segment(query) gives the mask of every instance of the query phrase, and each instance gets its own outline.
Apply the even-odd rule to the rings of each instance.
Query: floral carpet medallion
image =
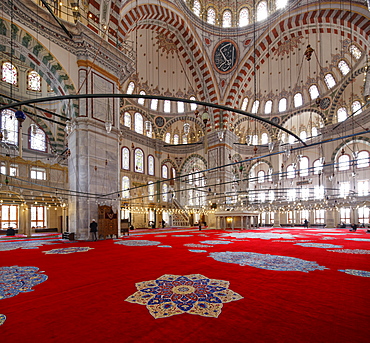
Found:
[[[370,272],[368,271],[358,270],[350,269],[346,269],[344,270],[340,270],[338,271],[343,272],[347,274],[363,277],[370,277]]]
[[[5,320],[6,320],[6,316],[4,314],[0,314],[0,325],[4,324]]]
[[[160,244],[162,243],[157,241],[143,240],[130,240],[128,241],[122,241],[116,242],[113,244],[118,244],[128,246],[155,246]]]
[[[128,297],[125,301],[146,306],[150,313],[155,318],[166,318],[175,315],[184,313],[217,318],[221,312],[224,303],[235,301],[242,299],[243,297],[228,288],[230,282],[222,280],[211,279],[199,274],[183,275],[185,276],[166,274],[157,279],[149,281],[144,281],[136,284],[138,291]]]
[[[279,271],[296,271],[307,272],[317,270],[323,270],[328,268],[318,265],[316,262],[308,261],[297,258],[286,256],[282,256],[249,252],[215,252],[208,255],[218,261],[228,263],[233,263],[238,264],[242,266],[246,266],[246,265],[262,269],[272,270]]]
[[[86,252],[95,248],[85,247],[70,247],[68,248],[53,249],[48,251],[42,251],[46,254],[69,254],[79,252]]]
[[[318,243],[297,243],[294,245],[299,245],[305,247],[309,247],[322,248],[326,249],[331,248],[343,248],[343,246],[339,245],[330,244]]]
[[[26,266],[28,267],[10,266],[12,267],[0,267],[0,299],[4,299],[12,297],[17,295],[22,292],[22,293],[29,292],[33,291],[32,287],[43,282],[47,280],[48,276],[44,274],[39,274],[39,268]]]

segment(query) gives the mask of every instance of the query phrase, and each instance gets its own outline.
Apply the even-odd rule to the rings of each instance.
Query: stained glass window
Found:
[[[190,104],[190,108],[193,112],[194,111],[197,109],[197,104],[193,103]],[[193,96],[192,95],[189,99],[194,101],[197,99]]]
[[[174,134],[173,140],[173,144],[177,145],[178,143],[179,145],[179,135],[178,134]]]
[[[361,101],[354,101],[352,104],[352,113],[355,115],[357,115],[361,113],[362,111],[362,106],[360,102]]]
[[[249,99],[246,97],[245,99],[244,97],[241,108],[242,111],[246,111]]]
[[[165,136],[165,142],[169,144],[170,144],[171,138],[171,133],[167,132]]]
[[[142,134],[143,134],[143,117],[140,113],[136,112],[135,115],[135,132]]]
[[[193,4],[193,11],[195,15],[199,17],[200,16],[201,6],[199,1],[197,0],[195,0]]]
[[[41,91],[41,78],[39,74],[35,71],[31,71],[28,73],[27,80],[27,88],[28,90],[37,91]]]
[[[30,148],[34,150],[43,151],[45,152],[47,147],[46,144],[46,136],[45,132],[34,124],[30,128]]]
[[[124,126],[131,128],[131,117],[130,113],[126,112],[124,114]]]
[[[142,150],[138,148],[135,151],[135,172],[143,173],[144,171],[144,154]]]
[[[149,175],[153,175],[153,176],[155,175],[155,171],[154,158],[152,155],[149,155],[148,158],[148,173]]]
[[[14,112],[11,110],[7,109],[2,111],[1,116],[1,128],[3,135],[3,141],[10,144],[18,145],[18,122],[15,117]]]
[[[265,107],[265,114],[270,114],[272,111],[272,100],[268,100],[267,102],[266,100]]]
[[[134,82],[131,81],[128,86],[127,89],[127,94],[133,94],[134,88],[135,90],[135,86]]]
[[[187,144],[188,143],[188,139],[186,135],[183,135],[182,139],[183,143],[183,144]]]
[[[330,73],[329,73],[325,75],[324,79],[326,84],[329,89],[333,88],[336,84],[336,82],[332,74]]]
[[[168,167],[166,165],[162,165],[162,178],[166,178],[164,179],[168,178]]]
[[[253,104],[251,112],[254,114],[258,112],[259,104],[259,100],[255,100]]]
[[[268,15],[267,5],[267,1],[260,1],[257,6],[256,13],[257,11],[257,21],[260,21],[266,19]]]
[[[165,182],[162,186],[162,198],[163,202],[167,202],[168,200],[168,186]]]
[[[294,105],[296,108],[302,106],[303,104],[303,98],[301,93],[296,93],[294,96]]]
[[[215,25],[216,14],[215,10],[211,7],[207,10],[207,22],[210,24]]]
[[[241,27],[245,26],[249,24],[249,10],[246,8],[242,8],[239,13],[239,27]]]
[[[129,170],[130,168],[130,152],[128,148],[127,147],[123,147],[122,150],[122,169]]]
[[[344,60],[340,60],[338,64],[338,67],[343,75],[347,75],[350,71],[350,67],[348,65]]]
[[[222,21],[222,27],[226,28],[231,27],[232,21],[232,15],[230,11],[228,10],[227,10],[223,12]]]
[[[359,48],[355,45],[351,45],[350,47],[350,51],[353,57],[358,60],[359,59],[360,59],[362,53],[361,52]]]
[[[287,99],[285,98],[281,98],[279,102],[278,108],[279,112],[283,112],[286,111],[287,107]]]
[[[319,93],[318,89],[316,85],[312,85],[309,87],[309,91],[311,99],[313,100],[319,97],[320,94]]]
[[[337,110],[337,119],[338,123],[341,122],[345,121],[347,118],[347,111],[345,107],[342,107]]]
[[[15,66],[9,62],[3,62],[2,67],[2,81],[9,83],[13,85],[17,85],[18,83],[18,72]]]
[[[155,111],[157,110],[158,106],[158,99],[152,99],[151,102],[151,109]]]
[[[164,100],[164,111],[165,113],[169,113],[171,110],[171,104],[170,100]]]
[[[145,101],[145,99],[143,98],[138,98],[138,104],[143,105],[144,105]],[[143,90],[138,93],[141,95],[146,95],[145,90],[144,92]]]
[[[122,179],[122,198],[129,198],[130,196],[130,192],[129,190],[130,186],[130,182],[129,177],[125,176],[123,176]]]
[[[155,186],[153,182],[151,181],[148,182],[148,187],[149,201],[154,201]]]

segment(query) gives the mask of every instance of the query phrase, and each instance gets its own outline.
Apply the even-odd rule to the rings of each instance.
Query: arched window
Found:
[[[162,198],[163,202],[167,202],[168,200],[168,186],[165,182],[162,186]]]
[[[27,77],[27,88],[28,90],[37,91],[41,91],[41,78],[39,74],[35,71],[29,71]]]
[[[361,52],[359,48],[355,45],[351,45],[350,47],[350,51],[353,57],[358,60],[359,59],[360,59],[362,53]]]
[[[268,134],[265,132],[263,134],[262,132],[261,139],[261,144],[268,144],[269,140]]]
[[[338,170],[342,171],[347,170],[350,168],[350,159],[349,155],[345,154],[343,155],[341,155],[338,159]]]
[[[136,149],[135,150],[135,159],[134,163],[135,167],[135,172],[142,173],[144,172],[144,154],[142,150],[138,148]]]
[[[129,177],[125,176],[123,176],[122,179],[122,198],[129,198],[130,196],[130,192],[129,190],[130,186],[130,182]]]
[[[130,113],[126,112],[124,114],[124,126],[131,128],[131,117]]]
[[[128,85],[127,90],[127,94],[133,94],[134,88],[135,90],[135,86],[134,82],[131,81]]]
[[[195,103],[191,103],[190,105],[190,109],[193,111],[195,111],[197,108],[197,104]],[[193,96],[192,95],[189,99],[194,101],[197,99]]]
[[[143,117],[140,113],[136,112],[135,115],[135,122],[134,124],[135,128],[135,132],[142,134],[143,134]]]
[[[172,167],[171,169],[172,175],[171,176],[172,178],[176,178],[176,169]]]
[[[285,7],[287,5],[288,1],[289,0],[276,0],[276,9],[281,9]]]
[[[188,144],[188,139],[187,135],[183,135],[182,138],[182,144]]]
[[[155,187],[154,183],[153,181],[149,181],[148,184],[148,196],[149,194],[148,199],[150,201],[154,201]]]
[[[266,19],[268,15],[267,2],[268,1],[260,1],[257,6],[256,12],[257,14],[257,21],[260,21]]]
[[[258,141],[259,139],[258,135],[253,135],[252,140],[252,145],[258,145]]]
[[[290,134],[288,140],[289,144],[294,144],[295,142],[295,137],[291,135]]]
[[[170,144],[171,140],[171,133],[167,132],[165,136],[165,142],[169,144]]]
[[[170,100],[164,100],[164,112],[166,113],[170,113],[171,109],[171,104]]]
[[[361,113],[362,111],[362,106],[360,102],[361,101],[354,101],[352,104],[352,113],[353,115],[357,115]]]
[[[257,176],[257,182],[259,183],[263,183],[265,179],[265,172],[263,170],[259,170],[261,171],[258,171]]]
[[[207,14],[207,22],[212,25],[215,25],[216,17],[216,13],[214,9],[215,8],[210,7],[209,9],[208,7]]]
[[[295,178],[295,166],[292,164],[288,166],[287,169],[287,178]]]
[[[281,98],[279,102],[278,108],[279,112],[283,112],[286,111],[287,107],[287,99],[285,98]]]
[[[155,166],[154,162],[155,164],[154,157],[151,155],[149,155],[148,158],[148,174],[154,176],[155,174]]]
[[[260,103],[259,100],[255,100],[252,107],[251,112],[254,114],[258,112],[259,104]]]
[[[304,142],[306,141],[307,137],[307,132],[304,130],[300,132],[300,139]]]
[[[313,100],[319,97],[320,94],[318,89],[316,85],[311,85],[309,88],[309,92],[311,99],[312,100]]]
[[[185,109],[184,102],[177,102],[177,109],[178,113],[184,113]]]
[[[146,136],[152,138],[153,135],[152,124],[150,121],[145,121],[145,128]]]
[[[30,149],[35,150],[46,152],[47,148],[46,141],[46,133],[35,124],[31,124],[29,131],[30,143]]]
[[[300,176],[308,176],[309,172],[308,167],[309,169],[309,161],[308,157],[302,156],[300,162],[300,170],[299,172]]]
[[[14,65],[9,62],[3,62],[2,67],[2,81],[9,83],[13,85],[18,85],[18,73],[17,69]]]
[[[328,88],[329,89],[333,88],[336,84],[336,82],[332,74],[331,73],[327,73],[329,74],[326,74],[324,78],[325,80],[325,82]]]
[[[173,139],[173,144],[175,145],[179,144],[179,135],[178,134],[174,134]]]
[[[151,110],[157,111],[158,105],[158,99],[152,99],[151,102]]]
[[[222,27],[227,28],[231,27],[232,23],[232,15],[230,10],[226,10],[223,12],[222,19]]]
[[[358,152],[357,157],[357,168],[362,168],[369,167],[369,152],[365,150]]]
[[[168,168],[165,164],[163,165],[162,166],[162,178],[167,179],[168,177]]]
[[[145,99],[143,98],[138,98],[138,104],[140,105],[144,105],[145,101]],[[141,95],[146,95],[146,92],[143,90],[142,90],[138,93]]]
[[[194,0],[193,7],[193,11],[195,15],[199,17],[200,16],[201,6],[199,1],[198,0]]]
[[[340,60],[338,63],[338,67],[340,70],[342,74],[343,75],[345,76],[346,75],[350,72],[350,68],[347,63],[343,60]]]
[[[345,107],[342,107],[337,110],[337,123],[342,122],[346,120],[348,115],[347,116],[347,111]]]
[[[249,10],[246,8],[242,8],[239,13],[239,27],[243,27],[248,25],[249,23]]]
[[[295,108],[299,107],[303,105],[303,98],[301,93],[296,93],[294,96],[294,104]]]
[[[267,102],[266,100],[265,107],[265,114],[270,114],[272,111],[272,100],[268,100]]]
[[[10,144],[18,145],[18,121],[16,120],[14,112],[11,110],[7,109],[2,111],[1,116],[1,127],[3,135],[3,141]]]
[[[321,173],[323,169],[323,164],[321,159],[318,159],[314,161],[313,166],[314,170],[313,168],[313,173],[316,175],[322,174]]]
[[[318,134],[318,129],[316,127],[312,127],[311,131],[311,135],[312,137],[316,137]]]
[[[242,111],[246,111],[249,99],[246,97],[245,99],[244,97],[241,108]]]
[[[127,147],[123,147],[122,150],[122,156],[121,154],[122,162],[122,169],[129,170],[130,168],[130,152],[128,148]]]

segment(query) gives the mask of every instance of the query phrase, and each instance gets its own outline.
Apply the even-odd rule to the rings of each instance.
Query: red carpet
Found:
[[[38,274],[47,274],[47,280],[33,286],[31,291],[0,300],[0,313],[6,316],[4,324],[0,326],[1,342],[208,342],[369,342],[370,332],[370,276],[370,236],[361,229],[353,234],[344,229],[280,229],[237,231],[250,237],[220,237],[233,232],[212,230],[172,232],[166,231],[146,231],[118,241],[123,243],[140,240],[157,241],[160,245],[148,246],[130,246],[115,244],[116,240],[92,242],[76,242],[40,246],[35,248],[0,251],[1,267],[30,266],[39,268]],[[145,305],[124,301],[137,291],[136,283],[155,280],[167,274],[180,275],[202,274],[205,278],[228,281],[228,289],[240,295],[242,299],[222,304],[221,312],[217,318],[185,313],[157,319],[151,315]],[[70,247],[91,247],[90,251],[65,254],[44,254],[52,249],[64,249]],[[228,258],[230,263],[237,260],[236,252],[241,253],[244,265],[222,262],[209,255],[220,252],[229,253],[225,255],[211,255],[220,259]],[[269,265],[269,258],[274,258],[279,270],[261,269]],[[6,280],[0,278],[0,296]],[[302,246],[297,244],[315,244],[315,246]],[[283,256],[282,261],[276,260],[276,256]],[[204,250],[207,252],[193,252],[189,250]],[[224,241],[230,244],[211,244]],[[196,244],[194,248],[183,244]]]

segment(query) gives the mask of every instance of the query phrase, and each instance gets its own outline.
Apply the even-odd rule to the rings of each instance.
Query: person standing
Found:
[[[97,241],[97,234],[98,228],[97,230],[98,225],[95,220],[96,219],[92,219],[92,222],[90,224],[90,232],[92,233],[92,237],[93,241]]]

